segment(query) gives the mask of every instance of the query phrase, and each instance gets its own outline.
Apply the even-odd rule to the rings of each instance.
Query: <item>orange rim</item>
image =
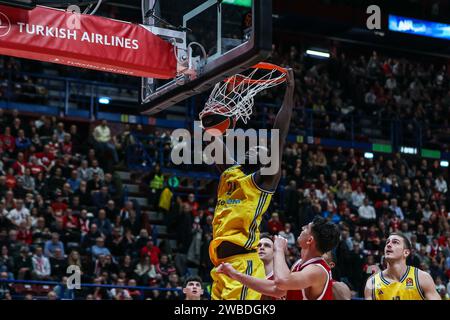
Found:
[[[253,84],[271,82],[275,79],[265,80],[250,79],[244,76],[239,76],[240,79],[236,79],[236,76],[232,76],[225,80],[226,83],[231,84],[239,84],[243,82],[249,84]],[[286,75],[287,74],[287,70],[285,68],[278,66],[274,64],[263,62],[259,63],[249,68],[252,69],[276,70],[282,74]],[[277,83],[281,83],[285,81],[287,77],[283,76],[285,77],[280,77],[274,82]]]

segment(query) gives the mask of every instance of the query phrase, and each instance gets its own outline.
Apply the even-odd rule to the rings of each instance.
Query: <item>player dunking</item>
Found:
[[[218,272],[226,274],[231,278],[241,282],[245,285],[268,296],[275,297],[279,297],[285,294],[287,300],[333,300],[333,286],[331,272],[331,268],[323,258],[323,254],[331,250],[337,245],[339,237],[339,232],[335,224],[328,222],[320,216],[316,216],[312,222],[302,228],[302,232],[296,241],[301,249],[301,259],[296,262],[290,271],[286,263],[285,254],[287,243],[286,239],[276,236],[274,243],[274,254],[273,279],[261,279],[247,275],[237,271],[228,263],[224,263],[219,266]]]
[[[263,175],[260,168],[248,165],[249,161],[241,165],[237,164],[227,168],[223,166],[218,188],[217,203],[215,210],[213,222],[213,239],[210,244],[209,250],[210,258],[216,268],[223,262],[231,264],[235,269],[243,273],[264,279],[265,275],[264,266],[256,251],[259,240],[259,226],[263,215],[267,209],[281,177],[281,163],[282,153],[290,124],[293,106],[294,82],[293,72],[290,68],[287,73],[287,87],[283,103],[277,115],[273,128],[279,130],[279,148],[277,172],[272,175]],[[238,281],[229,278],[225,275],[220,273],[214,268],[211,272],[213,283],[211,296],[213,300],[259,300],[261,296],[259,292],[244,286]],[[258,148],[249,149],[248,157],[257,157]],[[229,158],[229,154],[225,147],[225,153]]]
[[[367,281],[364,294],[366,300],[441,300],[441,299],[435,288],[435,284],[432,278],[428,273],[406,264],[406,260],[411,251],[411,243],[405,236],[399,233],[392,233],[387,239],[384,251],[387,267],[386,269],[371,276]]]

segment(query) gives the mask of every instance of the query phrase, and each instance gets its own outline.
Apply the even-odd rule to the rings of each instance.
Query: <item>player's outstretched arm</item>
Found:
[[[273,280],[262,279],[241,273],[234,269],[232,265],[228,263],[223,263],[217,268],[217,272],[225,274],[229,277],[241,283],[249,288],[261,293],[264,295],[276,298],[280,298],[286,295],[285,291],[277,289],[277,288]]]
[[[421,270],[418,270],[419,274],[418,275],[420,287],[422,288],[424,295],[426,300],[442,300],[436,289],[436,286],[433,279],[430,274]]]
[[[294,104],[294,100],[295,80],[293,70],[290,68],[287,69],[287,80],[286,78],[287,86],[283,103],[276,117],[274,124],[273,129],[279,130],[279,145],[278,164],[277,173],[273,175],[262,175],[260,169],[254,174],[255,183],[266,190],[273,190],[277,188],[281,175],[281,164],[283,151],[290,125]]]
[[[364,296],[365,300],[373,300],[375,299],[373,293],[374,288],[373,281],[373,277],[374,276],[370,277],[369,278],[366,282],[366,283],[364,291]]]

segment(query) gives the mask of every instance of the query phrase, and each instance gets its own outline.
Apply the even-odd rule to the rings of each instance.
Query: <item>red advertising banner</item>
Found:
[[[139,25],[101,17],[71,13],[61,10],[38,6],[32,10],[28,10],[0,5],[0,54],[102,71],[122,74],[132,76],[165,79],[174,78],[176,74],[177,64],[172,44],[168,43]]]

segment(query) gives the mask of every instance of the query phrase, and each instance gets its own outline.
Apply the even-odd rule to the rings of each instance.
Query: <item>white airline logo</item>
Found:
[[[0,37],[6,36],[10,31],[11,29],[11,24],[9,19],[6,15],[1,12],[0,13]]]

